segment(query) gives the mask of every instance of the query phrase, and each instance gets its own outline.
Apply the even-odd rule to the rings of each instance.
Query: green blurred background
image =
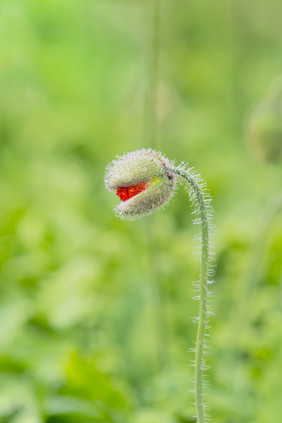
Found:
[[[152,26],[150,1],[62,0],[0,0],[0,201],[1,207],[0,240],[1,285],[0,308],[0,423],[89,423],[194,423],[192,352],[196,330],[191,318],[197,315],[197,303],[192,300],[192,281],[198,279],[199,263],[193,259],[194,237],[197,231],[192,222],[190,204],[183,187],[165,210],[138,222],[121,221],[114,216],[113,209],[118,200],[104,189],[104,168],[118,154],[144,147],[158,149],[178,163],[184,160],[197,169],[206,181],[214,199],[217,259],[211,327],[207,399],[213,423],[267,423],[278,420],[282,414],[282,294],[281,285],[282,225],[281,212],[274,217],[271,204],[281,191],[282,169],[281,165],[282,119],[279,76],[282,72],[282,0],[162,1],[160,29],[161,49],[159,60],[158,138],[154,143],[147,142],[148,96]]]

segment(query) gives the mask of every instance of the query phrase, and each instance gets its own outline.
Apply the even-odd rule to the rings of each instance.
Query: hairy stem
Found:
[[[201,224],[201,271],[199,285],[199,315],[197,335],[196,339],[195,358],[195,397],[196,413],[198,423],[202,423],[206,422],[204,400],[204,373],[204,361],[205,341],[207,329],[208,315],[208,286],[210,270],[210,230],[211,210],[209,202],[201,183],[198,182],[198,178],[191,169],[186,170],[176,167],[170,167],[171,171],[185,179],[189,184],[192,190],[190,197],[193,203],[195,202],[197,206],[196,210]]]

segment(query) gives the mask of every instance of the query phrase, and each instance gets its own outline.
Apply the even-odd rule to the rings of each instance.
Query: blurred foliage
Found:
[[[264,253],[259,259],[260,270],[250,297],[246,298],[246,281],[258,237],[263,210],[281,190],[282,171],[280,162],[256,162],[250,154],[246,128],[252,110],[265,98],[271,83],[282,71],[281,0],[232,0],[175,2],[170,0],[162,1],[159,107],[158,114],[159,142],[150,146],[146,139],[146,94],[149,76],[150,10],[148,1],[64,0],[1,0],[0,5],[0,183],[1,195],[0,252],[1,279],[0,292],[0,422],[19,423],[131,422],[140,423],[193,423],[192,361],[196,327],[191,320],[197,313],[197,303],[191,299],[192,281],[198,278],[199,265],[193,258],[194,235],[189,202],[183,189],[179,189],[175,200],[165,210],[138,222],[123,222],[115,218],[112,209],[117,200],[104,190],[104,168],[116,155],[142,147],[155,147],[177,162],[183,160],[196,167],[207,182],[214,198],[217,260],[212,325],[208,398],[213,423],[269,423],[282,414],[281,393],[282,389],[281,286],[282,225],[281,214],[273,221]],[[248,309],[246,314],[240,314],[242,298]]]

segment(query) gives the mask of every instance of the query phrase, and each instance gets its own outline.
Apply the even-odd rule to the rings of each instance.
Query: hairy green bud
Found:
[[[122,218],[125,218],[130,220],[142,217],[152,213],[165,205],[173,196],[176,176],[169,169],[169,161],[164,157],[158,153],[150,149],[143,149],[120,156],[108,166],[105,178],[105,183],[108,190],[117,194],[122,201],[115,209],[116,213]]]

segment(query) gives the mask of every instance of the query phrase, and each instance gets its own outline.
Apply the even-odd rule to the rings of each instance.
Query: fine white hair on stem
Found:
[[[178,168],[171,164],[170,170],[178,176],[180,181],[185,182],[185,186],[194,209],[193,213],[194,219],[194,224],[201,225],[201,232],[195,236],[197,247],[194,256],[201,261],[201,269],[200,280],[193,284],[195,294],[193,298],[199,301],[199,315],[194,320],[198,325],[198,327],[195,350],[195,359],[194,363],[195,371],[195,404],[198,423],[203,423],[207,421],[207,408],[204,401],[204,389],[206,385],[205,373],[209,368],[205,361],[204,357],[207,353],[208,347],[208,333],[209,329],[208,322],[211,314],[210,301],[210,293],[208,288],[213,282],[214,267],[211,262],[214,260],[213,241],[215,230],[213,222],[213,211],[211,203],[211,197],[206,187],[206,184],[193,168],[189,167],[182,163]]]

